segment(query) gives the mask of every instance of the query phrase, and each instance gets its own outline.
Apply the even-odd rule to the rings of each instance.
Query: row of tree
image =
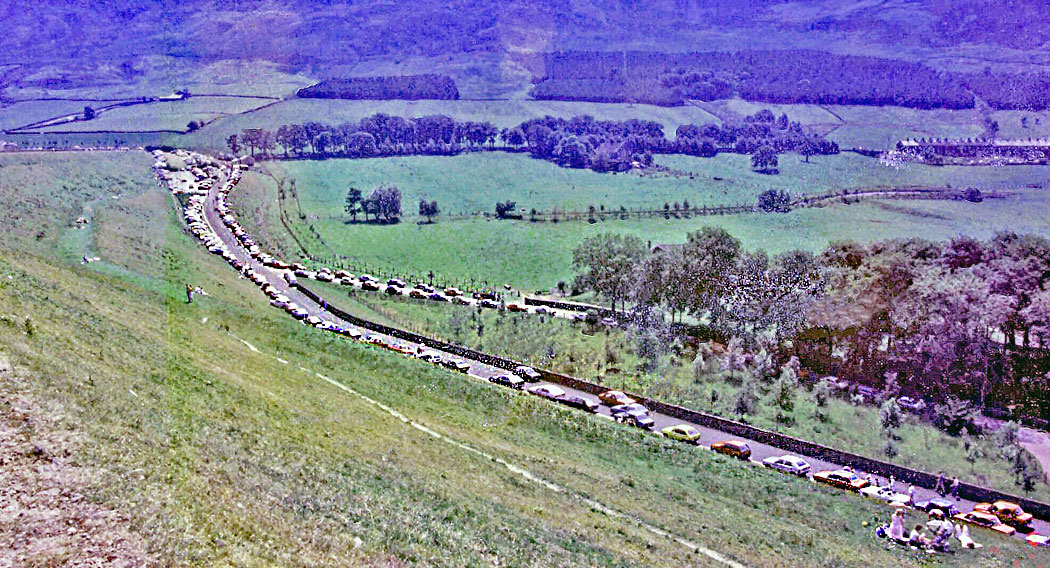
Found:
[[[677,130],[675,140],[666,139],[661,123],[635,119],[623,121],[600,121],[586,115],[569,119],[546,117],[528,120],[517,126],[500,130],[488,122],[461,121],[438,115],[410,119],[380,114],[333,126],[316,122],[282,125],[275,131],[252,127],[227,138],[227,145],[235,155],[245,151],[254,157],[316,158],[333,157],[361,158],[397,155],[449,155],[495,147],[498,140],[504,149],[527,150],[532,156],[554,162],[565,167],[588,168],[598,171],[624,171],[633,167],[651,165],[653,153],[682,153],[713,157],[717,152],[762,153],[759,163],[766,169],[775,168],[776,153],[797,152],[806,155],[838,153],[838,146],[805,129],[798,123],[765,111],[749,117],[741,125],[684,125]]]
[[[760,148],[767,147],[775,153],[792,152],[802,154],[808,162],[809,156],[839,153],[839,148],[837,144],[806,130],[801,123],[790,120],[786,114],[775,116],[768,108],[745,117],[743,124],[726,123],[721,125],[711,124],[699,125],[682,125],[676,131],[676,148],[681,153],[702,156],[712,156],[721,150],[750,155]]]
[[[594,291],[618,309],[664,310],[674,316],[690,313],[718,336],[738,339],[748,349],[784,350],[799,357],[806,368],[881,390],[891,373],[903,393],[942,402],[953,396],[983,406],[1021,405],[1031,415],[1050,420],[1050,355],[1050,240],[1004,232],[983,243],[963,236],[943,244],[915,239],[880,242],[865,246],[850,242],[835,244],[819,255],[794,250],[771,258],[762,252],[744,252],[737,240],[721,229],[708,228],[688,234],[685,244],[649,248],[633,235],[602,234],[585,240],[574,252],[575,289]]]

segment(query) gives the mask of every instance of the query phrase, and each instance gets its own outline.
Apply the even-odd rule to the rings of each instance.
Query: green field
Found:
[[[578,115],[590,115],[599,120],[626,120],[632,118],[656,121],[664,125],[666,135],[673,138],[675,130],[681,124],[719,122],[717,118],[701,109],[691,106],[669,108],[642,104],[609,104],[515,99],[511,100],[407,101],[388,100],[384,101],[303,99],[292,98],[261,111],[240,117],[233,117],[188,137],[184,144],[221,147],[228,133],[251,127],[276,128],[283,124],[314,121],[331,124],[356,121],[379,112],[395,116],[414,117],[438,114],[446,115],[458,120],[487,121],[501,128],[515,126],[527,120],[548,115],[567,118]]]
[[[257,112],[240,114],[267,101],[248,99],[200,99],[119,109],[101,115],[94,121],[55,126],[49,130],[182,130],[190,120],[218,120],[194,133],[160,138],[154,141],[188,147],[217,150],[225,149],[225,138],[246,128],[276,128],[283,124],[315,121],[332,124],[353,121],[377,113],[408,117],[441,114],[460,120],[488,121],[502,128],[547,115],[562,117],[585,115],[607,120],[643,119],[660,122],[670,139],[679,125],[742,120],[744,116],[766,108],[811,126],[845,148],[889,149],[904,137],[974,137],[982,134],[983,115],[977,110],[922,110],[899,107],[880,107],[757,103],[736,99],[689,103],[680,107],[531,100],[518,95],[512,99],[440,101],[371,101],[300,99],[292,97]],[[185,78],[185,87],[145,83],[136,88],[124,86],[25,94],[72,97],[126,97],[145,94],[153,96],[167,94],[178,88],[188,88],[195,93],[240,94],[287,97],[313,81],[305,77],[266,70],[255,78],[244,63],[226,66],[212,65]],[[24,101],[0,109],[0,126],[9,128],[68,113],[80,112],[86,103],[65,101]],[[1050,134],[1050,113],[1022,113],[1014,110],[990,113],[1000,124],[1002,138],[1042,137]],[[1029,116],[1029,128],[1020,127],[1021,115]]]
[[[39,130],[46,132],[116,131],[171,130],[184,131],[191,120],[203,122],[248,111],[272,102],[266,99],[231,97],[191,97],[184,100],[159,102],[116,108],[100,113],[93,120],[54,125]],[[84,110],[82,105],[78,111]]]
[[[898,169],[881,165],[877,160],[850,153],[814,157],[807,164],[797,155],[780,156],[780,175],[766,175],[752,172],[748,155],[722,154],[710,159],[668,154],[656,156],[656,163],[671,170],[664,172],[613,174],[565,168],[523,155],[497,152],[468,154],[451,157],[416,157],[357,160],[294,161],[268,163],[265,167],[276,176],[297,180],[303,211],[320,218],[340,216],[347,187],[353,185],[366,191],[381,184],[395,184],[403,190],[403,203],[415,205],[421,197],[435,200],[448,213],[492,212],[496,201],[513,200],[523,209],[584,211],[590,205],[612,211],[622,207],[659,209],[666,202],[687,201],[698,206],[753,204],[760,193],[771,188],[786,190],[794,195],[823,193],[831,191],[921,186],[940,187],[977,187],[984,190],[1023,188],[1032,183],[1050,187],[1050,168],[1035,166],[977,169],[960,166],[942,167],[907,164]],[[407,215],[415,215],[415,207],[405,207]]]
[[[2,229],[26,236],[5,240],[0,256],[0,353],[25,379],[17,396],[47,401],[55,427],[74,434],[75,463],[96,472],[78,492],[129,519],[127,526],[159,565],[425,565],[606,566],[719,564],[645,528],[659,528],[752,566],[778,566],[788,557],[794,566],[918,566],[926,559],[876,541],[863,523],[886,518],[886,508],[799,480],[752,468],[391,354],[321,334],[267,307],[258,290],[200,247],[181,229],[171,198],[143,178],[151,157],[130,153],[106,167],[97,154],[0,156],[0,176],[15,166],[37,181],[17,186],[16,198],[42,205],[4,220]],[[944,566],[1036,565],[1039,552],[1015,541],[980,533],[986,549],[942,558]],[[38,239],[28,228],[45,224],[53,209],[82,210],[96,202],[89,230],[55,226]],[[45,566],[76,556],[57,537],[28,560]],[[71,259],[60,244],[77,241],[104,260],[84,266]],[[370,402],[318,378],[317,372],[402,414],[419,429]],[[186,305],[182,292],[185,282],[202,286],[210,295]],[[69,192],[65,168],[96,172]],[[503,463],[527,470],[562,489],[528,481]],[[137,188],[112,201],[109,186],[117,180]],[[45,436],[43,420],[33,436]]]
[[[691,363],[696,354],[690,349],[662,355],[654,371],[645,372],[628,333],[614,329],[588,334],[586,326],[559,319],[498,312],[356,291],[347,296],[346,289],[336,285],[310,284],[331,303],[361,317],[404,328],[547,369],[583,377],[608,386],[735,419],[734,401],[741,383],[726,376],[715,363],[698,380],[693,374]],[[832,447],[885,460],[878,407],[852,404],[845,399],[831,398],[826,409],[829,418],[826,423],[813,418],[816,408],[810,391],[801,387],[796,397],[795,424],[778,424],[771,394],[765,392],[755,414],[746,418],[758,427],[780,430],[801,439],[815,440]],[[961,479],[1013,493],[1020,493],[1007,461],[1000,457],[994,438],[978,440],[983,453],[972,465],[966,461],[967,453],[960,438],[954,438],[917,419],[908,419],[900,431],[894,463],[936,473],[942,471],[957,473]],[[1040,499],[1050,498],[1050,486],[1042,482],[1031,495]],[[711,391],[718,392],[718,401],[711,402]],[[768,382],[761,388],[770,390]]]
[[[843,147],[890,148],[904,137],[964,137],[980,135],[982,118],[976,111],[919,110],[900,107],[878,107],[822,105],[780,105],[751,102],[737,99],[692,103],[679,107],[662,107],[638,104],[609,104],[517,99],[501,100],[419,101],[369,101],[298,99],[293,98],[256,113],[228,118],[184,138],[182,145],[222,148],[226,134],[246,128],[259,127],[275,129],[282,124],[315,121],[332,124],[356,120],[377,113],[408,117],[442,114],[461,120],[488,121],[501,128],[516,125],[526,120],[547,115],[562,117],[590,115],[598,119],[621,120],[635,118],[660,122],[669,138],[673,138],[675,129],[682,124],[718,123],[726,120],[739,121],[748,115],[766,108],[824,132]],[[1031,130],[1015,134],[1026,137],[1045,130],[1036,125],[1032,113]],[[1010,119],[1005,114],[1001,121],[1005,125]],[[1004,135],[1014,132],[1003,127]]]
[[[7,129],[21,127],[31,123],[37,122],[59,116],[77,114],[82,113],[85,106],[99,104],[93,102],[60,100],[58,101],[29,101],[17,102],[0,106],[0,129]]]
[[[924,110],[890,106],[882,107],[842,106],[832,108],[844,123],[830,134],[829,138],[845,148],[889,149],[903,138],[956,138],[975,137],[983,134],[983,118],[979,111],[973,109],[953,110],[940,109]]]
[[[793,104],[771,104],[755,102],[736,98],[710,101],[698,104],[713,114],[727,121],[742,121],[746,116],[753,115],[759,111],[765,109],[771,110],[775,115],[787,114],[791,120],[800,122],[804,125],[817,125],[838,124],[842,122],[833,112],[819,105]]]
[[[311,225],[321,240],[303,241],[312,254],[321,257],[347,256],[372,271],[420,275],[432,270],[449,281],[505,283],[528,289],[550,289],[560,280],[571,280],[571,250],[585,237],[606,231],[632,233],[653,244],[683,242],[687,233],[703,226],[719,225],[743,241],[745,247],[776,253],[798,248],[817,252],[836,240],[851,239],[863,242],[892,238],[919,237],[941,241],[964,233],[984,239],[1000,229],[1048,235],[1047,189],[1025,188],[1026,183],[1050,187],[1050,167],[976,168],[911,166],[897,170],[879,165],[877,161],[852,154],[814,158],[808,165],[795,156],[783,156],[779,177],[752,173],[746,156],[722,155],[712,159],[660,155],[658,162],[682,173],[671,175],[604,174],[565,169],[520,155],[480,154],[448,158],[422,157],[356,161],[342,160],[267,163],[264,167],[276,176],[295,179],[305,221],[298,222],[304,234]],[[419,196],[437,200],[444,212],[491,211],[496,200],[513,199],[526,208],[606,206],[607,210],[685,200],[702,205],[753,203],[758,194],[771,186],[796,192],[819,193],[835,189],[917,185],[1011,189],[1008,197],[976,203],[948,201],[873,201],[794,211],[788,214],[753,214],[685,219],[605,220],[592,225],[584,222],[536,223],[485,219],[441,220],[432,225],[416,225],[415,208]],[[406,220],[395,226],[348,224],[342,212],[345,190],[350,184],[367,189],[381,183],[394,183],[403,189]],[[232,198],[243,207],[255,208],[255,223],[259,223],[258,203],[276,204],[276,191],[270,178],[256,178]],[[283,233],[273,213],[264,221],[266,236]],[[299,252],[286,241],[280,251],[296,256]]]
[[[146,96],[165,96],[182,89],[198,94],[253,95],[280,97],[292,95],[301,88],[317,81],[300,73],[287,71],[280,65],[268,61],[232,60],[213,62],[189,61],[175,56],[152,56],[138,61],[141,72],[131,77],[125,76],[110,64],[71,69],[58,66],[39,66],[19,84],[8,86],[4,93],[13,100],[49,98],[125,99]],[[51,78],[69,80],[72,84],[63,88],[45,88],[32,83]]]

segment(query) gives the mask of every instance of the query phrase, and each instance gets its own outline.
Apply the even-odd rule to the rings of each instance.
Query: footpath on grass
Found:
[[[706,413],[685,408],[644,397],[631,395],[653,412],[763,444],[841,466],[846,466],[929,489],[936,487],[937,477],[930,473],[839,450]],[[514,370],[520,362],[482,352],[357,317],[332,306],[315,292],[296,280],[292,280],[288,286],[333,316],[353,325],[399,339],[478,362],[499,369]],[[1041,519],[1050,519],[1050,504],[967,483],[960,483],[958,494],[964,499],[975,502],[1005,500],[1017,503]],[[587,393],[596,394],[606,391],[605,387],[574,377],[538,368],[542,380]],[[204,194],[229,193],[233,184],[228,183],[224,191],[214,188]],[[237,248],[241,243],[228,234],[229,245]],[[255,246],[256,251],[252,253],[256,260],[264,256]],[[277,259],[270,259],[264,263],[270,266],[278,264]],[[227,215],[229,223],[236,223],[232,216]],[[233,175],[234,184],[240,175]]]
[[[662,402],[632,393],[625,393],[651,411],[794,453],[849,467],[932,490],[936,488],[938,475],[847,452],[710,414]],[[291,286],[334,315],[357,326],[495,367],[512,371],[523,363],[428,337],[423,335],[370,321],[353,315],[331,305],[320,296],[297,281]],[[960,481],[958,494],[961,498],[976,502],[1010,501],[1019,504],[1027,511],[1044,520],[1050,520],[1050,504]],[[595,395],[605,392],[607,387],[572,376],[537,368],[542,380]]]

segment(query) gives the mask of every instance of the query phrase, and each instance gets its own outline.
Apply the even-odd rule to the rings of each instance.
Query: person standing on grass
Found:
[[[915,487],[912,483],[909,487],[907,492],[908,496],[908,505],[914,505],[915,501],[914,496],[915,498]]]
[[[902,542],[906,540],[906,530],[904,526],[905,515],[903,510],[898,509],[893,512],[891,520],[889,532],[889,537],[898,542]]]
[[[940,495],[938,496],[944,497],[946,494],[946,488],[945,479],[943,471],[939,471],[937,482],[934,490]]]
[[[950,490],[951,494],[955,499],[959,499],[959,487],[960,483],[958,477],[954,476],[952,481]]]
[[[193,299],[194,289],[187,283],[185,286],[187,299],[187,303],[192,303]]]

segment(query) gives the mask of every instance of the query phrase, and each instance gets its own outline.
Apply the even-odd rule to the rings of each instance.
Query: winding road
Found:
[[[229,185],[232,190],[233,183],[228,183],[227,179],[219,179],[208,192],[203,207],[204,219],[210,229],[222,242],[233,257],[264,277],[266,281],[309,313],[347,328],[358,328],[365,334],[379,335],[388,343],[402,344],[418,352],[420,348],[433,351],[433,348],[389,336],[370,330],[360,328],[330,312],[287,283],[284,276],[287,271],[268,267],[251,256],[231,230],[225,225],[217,208],[225,202],[224,186]],[[786,455],[785,451],[771,446],[748,440],[752,453],[749,464],[760,466],[764,458]],[[506,373],[506,370],[472,360],[467,376],[484,381],[493,376]],[[699,443],[701,448],[709,447],[712,443],[736,438],[721,431],[692,424],[702,434]],[[658,413],[652,413],[656,431],[670,425],[683,424],[682,420]],[[811,465],[814,471],[841,469],[841,465],[803,455]],[[936,493],[927,489],[915,487],[915,501],[923,501],[938,497]],[[1050,523],[1037,519],[1033,524],[1037,534],[1050,534]],[[592,395],[560,385],[555,385],[570,394],[574,394],[594,399]],[[962,512],[971,510],[974,502],[959,499],[957,506]],[[989,532],[978,530],[978,541],[987,541],[998,537]],[[602,416],[609,417],[609,408],[602,404],[599,411]],[[903,494],[908,488],[899,482],[895,489]],[[462,359],[457,355],[445,354],[454,359]],[[267,297],[260,292],[260,299],[266,301]],[[887,506],[887,520],[891,510]],[[1026,536],[1018,533],[1019,538]]]

